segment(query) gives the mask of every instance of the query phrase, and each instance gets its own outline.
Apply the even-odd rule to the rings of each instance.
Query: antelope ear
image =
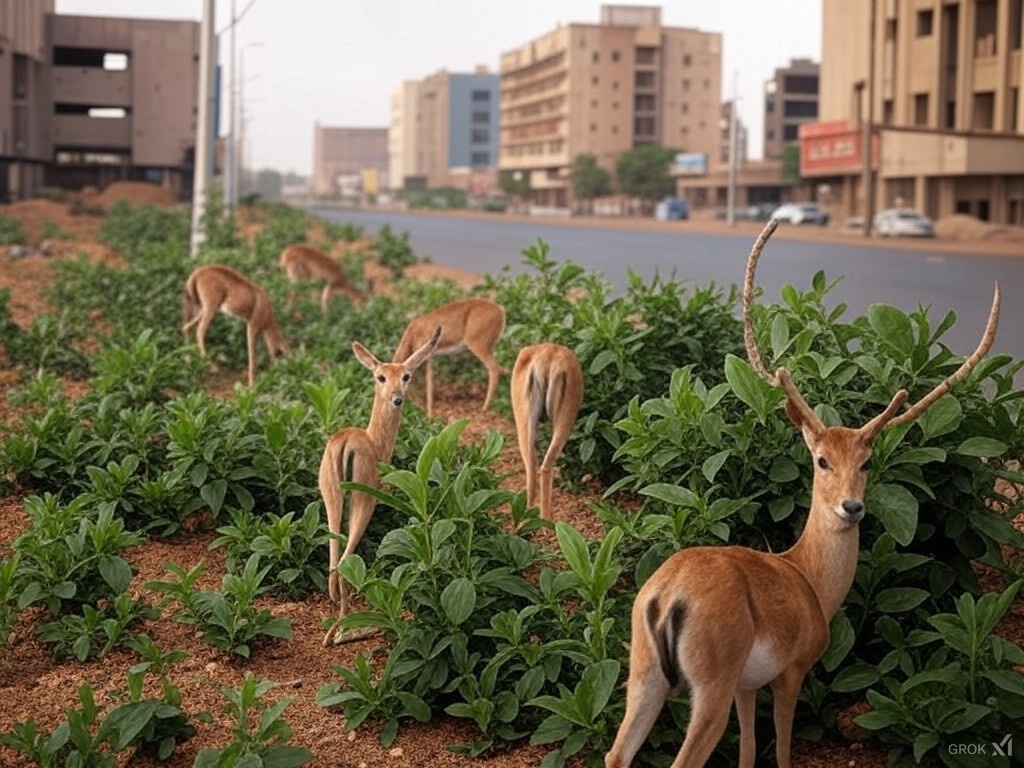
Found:
[[[376,358],[367,348],[358,341],[354,341],[352,346],[353,352],[357,360],[365,367],[372,371],[381,365],[381,361]]]
[[[417,350],[409,356],[403,364],[411,370],[415,370],[433,354],[440,337],[442,329],[438,326],[430,339]]]

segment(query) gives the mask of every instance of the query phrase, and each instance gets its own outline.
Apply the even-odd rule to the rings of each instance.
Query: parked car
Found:
[[[783,222],[794,224],[811,224],[826,225],[829,220],[829,215],[818,203],[788,203],[780,206],[772,212],[771,218]]]
[[[886,237],[898,236],[917,237],[933,237],[935,233],[933,222],[930,218],[912,209],[900,208],[881,210],[873,219],[873,229],[879,236]]]

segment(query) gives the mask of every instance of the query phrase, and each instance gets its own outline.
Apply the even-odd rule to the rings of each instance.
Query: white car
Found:
[[[788,203],[780,206],[772,212],[771,218],[783,222],[794,224],[811,224],[826,225],[829,220],[829,214],[816,203]]]
[[[875,232],[882,237],[902,236],[915,237],[933,237],[935,233],[933,223],[931,219],[912,209],[888,209],[880,212],[873,218],[873,227]]]

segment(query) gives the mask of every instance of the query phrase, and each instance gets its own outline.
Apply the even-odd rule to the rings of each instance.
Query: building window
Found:
[[[991,91],[987,92],[983,92],[975,93],[973,99],[973,111],[972,128],[976,130],[992,130],[994,126],[995,93]]]
[[[656,100],[654,95],[650,94],[636,94],[634,101],[634,111],[654,111],[656,107]]]
[[[490,159],[490,154],[487,152],[473,152],[471,155],[471,164],[474,166],[488,166],[491,164]]]
[[[652,88],[655,84],[655,76],[653,72],[635,72],[635,87],[640,88]]]
[[[591,123],[590,126],[590,131],[593,132],[597,132],[598,128],[597,124],[595,123]]]
[[[655,119],[652,117],[637,117],[634,121],[634,134],[640,136],[653,136],[655,132]]]
[[[684,102],[683,102],[681,106],[681,110],[682,114],[688,114],[688,103]]]
[[[929,96],[926,92],[913,95],[913,113],[915,126],[928,126]]]
[[[599,61],[599,52],[595,50],[592,54],[592,62],[594,63],[598,63]]]
[[[488,129],[474,128],[471,132],[471,142],[475,144],[485,143],[489,143],[490,139],[490,133]]]
[[[975,58],[982,58],[993,57],[997,54],[996,35],[997,4],[995,0],[977,0],[975,16]]]
[[[1024,15],[1024,0],[1011,0],[1009,14],[1009,46],[1011,50],[1020,50],[1022,46],[1022,15]]]
[[[656,63],[657,50],[652,47],[639,47],[635,49],[635,60],[637,65],[652,65]]]
[[[798,140],[798,126],[794,125],[785,125],[783,128],[783,140],[788,142]]]
[[[783,79],[783,91],[795,94],[817,94],[819,89],[818,75],[786,75]]]
[[[597,86],[599,83],[599,79],[596,75],[592,77],[592,85]]]
[[[783,108],[784,116],[791,118],[816,118],[818,111],[818,104],[813,101],[790,101],[788,100],[784,102]]]
[[[471,93],[471,100],[474,102],[491,102],[491,92],[487,90],[473,90]]]
[[[486,124],[490,123],[490,113],[486,111],[473,111],[472,116],[472,123],[481,123]]]
[[[611,54],[611,60],[614,62],[618,62],[620,59],[620,55],[618,51],[617,50],[613,50]]]
[[[934,12],[933,9],[926,9],[924,10],[919,10],[917,14],[917,20],[916,33],[917,37],[927,37],[932,35],[933,31]]]
[[[689,67],[692,63],[692,59],[691,54],[687,53],[683,55],[683,67]]]
[[[892,125],[894,118],[894,103],[892,99],[887,99],[883,101],[883,108],[882,123],[885,125]]]
[[[685,91],[689,91],[690,87],[690,81],[687,77],[687,79],[683,79],[682,84],[682,90]]]
[[[946,104],[945,127],[946,128],[951,130],[955,128],[956,114],[956,100],[949,100]]]

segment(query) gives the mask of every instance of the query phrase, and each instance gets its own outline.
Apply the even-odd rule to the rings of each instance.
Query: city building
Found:
[[[721,106],[719,125],[720,129],[720,152],[719,163],[724,166],[728,166],[731,161],[730,156],[730,136],[735,129],[736,162],[742,164],[748,160],[748,129],[737,112],[734,126],[733,117],[734,101],[725,101]]]
[[[570,23],[501,55],[501,112],[500,171],[529,182],[531,202],[538,207],[568,210],[571,203],[570,169],[576,156],[594,154],[601,166],[612,172],[618,155],[640,145],[653,144],[706,155],[710,164],[717,164],[721,156],[720,112],[722,35],[688,28],[662,26],[660,7],[603,5],[599,24]]]
[[[434,189],[444,187],[456,187],[477,195],[488,194],[495,185],[498,154],[500,78],[481,65],[472,73],[452,73],[442,70],[419,81],[406,81],[392,93],[389,148],[393,187],[397,189]]]
[[[764,128],[763,155],[765,159],[780,159],[784,145],[798,141],[799,125],[818,121],[819,82],[819,64],[807,59],[792,59],[788,67],[776,69],[772,78],[766,81],[764,91]]]
[[[0,3],[0,199],[29,196],[43,186],[77,188],[87,185],[102,187],[118,179],[146,180],[172,187],[182,198],[191,192],[198,78],[199,26],[197,22],[95,17],[55,14],[53,0]]]
[[[863,217],[883,207],[908,205],[934,218],[962,212],[995,223],[1024,225],[1024,102],[1020,97],[1022,75],[1022,0],[894,0],[853,3],[843,0],[824,0],[819,124],[801,126],[801,172],[830,197],[833,214]]]
[[[311,193],[314,197],[337,197],[350,199],[376,195],[388,188],[388,128],[364,128],[328,127],[316,123],[314,127]]]

